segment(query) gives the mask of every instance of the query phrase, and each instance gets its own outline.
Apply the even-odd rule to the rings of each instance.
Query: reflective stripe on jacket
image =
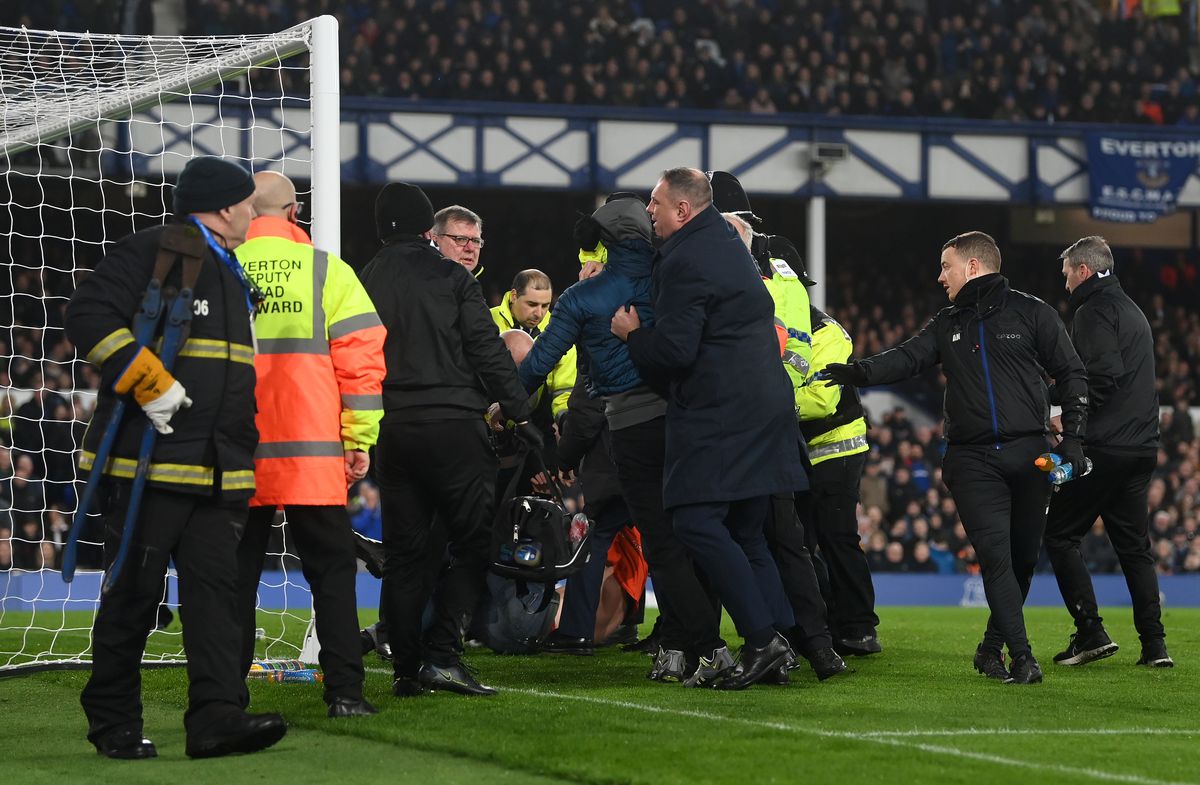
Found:
[[[344,505],[346,501],[344,450],[366,449],[377,441],[382,410],[382,383],[385,373],[383,350],[386,332],[366,292],[350,267],[337,257],[291,238],[304,231],[283,219],[268,216],[254,219],[248,241],[237,249],[237,257],[249,276],[268,297],[258,308],[255,323],[258,351],[256,356],[259,445],[255,455],[257,491],[251,505]]]
[[[834,458],[865,452],[869,449],[866,439],[867,425],[865,419],[860,416],[850,422],[835,426],[808,439],[810,461],[814,465]],[[854,351],[851,337],[837,321],[821,313],[821,322],[812,332],[812,374],[824,369],[829,363],[846,363]],[[802,422],[818,421],[830,418],[838,410],[843,391],[839,385],[827,385],[821,381],[812,381],[796,391],[797,410]]]
[[[763,280],[774,302],[776,330],[783,344],[782,358],[798,407],[801,390],[810,374],[813,352],[811,328],[810,299],[806,288],[797,275],[783,260],[771,259],[771,277]]]
[[[217,492],[227,500],[245,500],[254,493],[253,457],[257,436],[254,417],[255,379],[251,331],[244,292],[235,274],[207,250],[194,288],[189,335],[171,372],[194,402],[171,417],[172,434],[158,435],[146,475],[150,485],[170,491],[210,496]],[[85,473],[91,470],[101,438],[118,398],[112,386],[138,351],[131,328],[154,269],[164,226],[140,231],[114,244],[92,273],[80,280],[65,313],[66,335],[101,373],[96,409],[83,438],[78,467]],[[115,444],[102,473],[125,481],[134,477],[141,440],[147,421],[140,407],[129,398]],[[164,290],[180,288],[182,265],[176,264],[164,282]],[[157,352],[162,329],[161,323],[150,349]]]
[[[551,411],[555,420],[567,410],[567,403],[577,378],[577,350],[573,345],[561,358],[547,376],[544,386],[537,391],[540,397],[541,389],[547,390],[551,398]],[[518,328],[511,311],[512,291],[505,293],[503,304],[490,309],[491,317],[501,332]],[[552,315],[548,310],[538,326],[539,334],[547,329]]]

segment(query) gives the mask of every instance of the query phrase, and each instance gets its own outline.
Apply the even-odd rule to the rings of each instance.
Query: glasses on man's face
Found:
[[[439,236],[448,238],[453,241],[455,245],[461,248],[466,246],[469,243],[480,249],[484,246],[484,240],[480,237],[470,237],[462,235],[439,233]]]
[[[304,203],[300,201],[295,201],[283,205],[280,209],[286,212],[290,208],[294,206],[296,215],[298,216],[302,215],[304,208]]]

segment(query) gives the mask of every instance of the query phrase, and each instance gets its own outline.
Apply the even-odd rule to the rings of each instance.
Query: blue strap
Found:
[[[189,216],[186,220],[194,225],[199,229],[207,244],[219,261],[236,276],[244,291],[248,313],[253,313],[255,304],[255,293],[257,288],[249,280],[240,264],[237,260],[233,258],[229,251],[219,244],[206,226],[193,216]]]

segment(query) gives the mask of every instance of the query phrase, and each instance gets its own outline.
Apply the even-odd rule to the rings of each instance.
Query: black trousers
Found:
[[[1030,651],[1023,615],[1023,606],[1038,558],[1051,488],[1046,475],[1034,466],[1035,459],[1048,449],[1043,436],[1030,436],[1003,443],[998,450],[995,445],[950,445],[943,464],[943,479],[953,495],[966,533],[979,559],[986,598],[991,612],[983,641],[983,647],[998,651],[1006,644],[1012,657]]]
[[[423,660],[441,666],[456,665],[462,653],[462,637],[483,591],[490,548],[497,462],[481,418],[383,424],[376,449],[378,481],[380,486],[385,557],[382,604],[397,677],[413,677]],[[422,637],[422,614],[431,595],[434,601],[434,619]],[[442,570],[443,558],[448,556],[448,565]]]
[[[203,734],[242,709],[245,671],[238,668],[241,638],[237,604],[237,548],[246,514],[246,503],[225,503],[213,496],[201,496],[146,487],[126,564],[113,588],[102,596],[93,628],[93,662],[91,675],[80,699],[89,723],[88,739],[94,741],[118,730],[142,731],[141,660],[149,632],[154,629],[169,561],[173,558],[177,572],[180,604],[185,618],[183,637],[189,686],[185,727],[188,734]],[[114,482],[109,487],[104,539],[105,569],[115,558],[129,501],[130,483]]]
[[[821,592],[811,553],[806,545],[804,527],[796,514],[793,494],[772,496],[765,534],[768,546],[777,566],[784,590],[796,621],[796,627],[788,634],[802,650],[810,651],[832,647],[832,639],[827,621],[827,607]]]
[[[795,618],[782,584],[778,569],[767,545],[765,533],[771,505],[771,497],[763,496],[742,500],[681,505],[672,509],[675,532],[715,586],[720,601],[728,610],[740,634],[748,641],[762,640],[774,630],[790,630],[795,624]]]
[[[592,529],[590,536],[590,560],[581,571],[568,578],[563,599],[563,608],[558,629],[563,636],[592,639],[595,631],[596,617],[608,552],[615,537],[630,521],[628,509],[622,498],[615,498],[595,510],[588,508],[587,513],[591,519]]]
[[[1060,486],[1051,499],[1045,534],[1045,541],[1063,599],[1079,630],[1083,631],[1101,624],[1092,582],[1079,548],[1082,539],[1100,517],[1117,555],[1131,595],[1135,626],[1143,642],[1164,639],[1157,575],[1148,535],[1147,496],[1150,479],[1157,462],[1156,456],[1123,456],[1089,448],[1088,455],[1094,463],[1092,472]]]
[[[314,617],[320,648],[319,659],[324,675],[324,691],[326,702],[341,697],[361,699],[364,674],[362,660],[355,587],[357,567],[354,542],[348,514],[344,506],[312,506],[286,505],[287,533],[294,538],[303,573],[312,591]],[[241,660],[244,672],[249,669],[254,653],[258,588],[276,508],[263,506],[251,508],[238,552],[239,605],[242,621]]]
[[[815,542],[828,575],[828,623],[833,636],[839,638],[857,638],[875,634],[879,619],[875,612],[875,595],[869,565],[860,543],[856,510],[859,502],[859,483],[865,466],[867,452],[831,458],[814,465],[810,475],[811,491],[797,495],[796,508],[805,527],[806,538],[810,545]]]
[[[643,541],[643,550],[654,586],[655,596],[663,617],[663,647],[706,655],[726,644],[720,636],[721,609],[698,574],[691,555],[676,533],[672,517],[663,507],[663,477],[665,458],[665,416],[650,421],[611,432],[613,457],[622,494]]]

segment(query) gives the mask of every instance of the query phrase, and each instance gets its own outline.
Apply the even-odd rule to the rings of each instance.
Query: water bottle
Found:
[[[1051,470],[1048,474],[1049,481],[1054,485],[1058,486],[1070,481],[1075,477],[1074,468],[1071,463],[1062,463]],[[1084,457],[1083,471],[1077,476],[1084,476],[1090,473],[1092,469],[1092,459]]]

